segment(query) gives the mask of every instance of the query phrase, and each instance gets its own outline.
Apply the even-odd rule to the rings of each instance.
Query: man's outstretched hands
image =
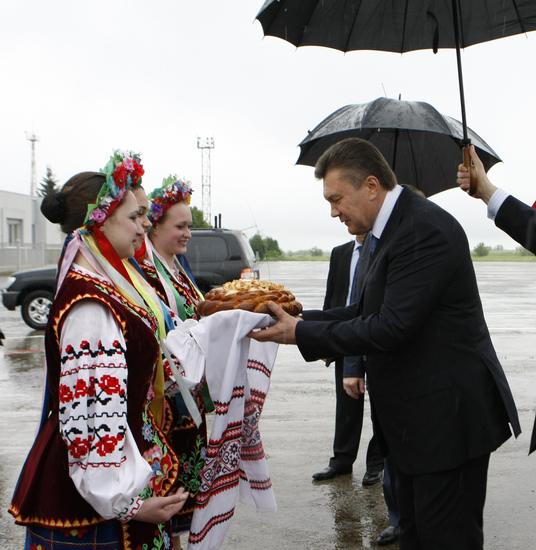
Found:
[[[470,146],[470,155],[476,172],[477,182],[477,190],[473,198],[481,198],[487,205],[493,193],[498,189],[490,181],[487,176],[484,166],[477,154],[473,145]],[[470,182],[470,177],[469,170],[461,163],[458,168],[457,178],[457,182],[461,189],[466,192],[469,190]]]
[[[296,324],[303,319],[287,314],[280,306],[273,302],[269,302],[268,306],[277,318],[278,322],[274,325],[268,328],[253,331],[248,334],[249,337],[260,342],[274,342],[280,344],[296,344],[295,331]]]

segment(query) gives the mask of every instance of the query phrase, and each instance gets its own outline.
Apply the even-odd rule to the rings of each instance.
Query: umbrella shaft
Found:
[[[471,141],[468,137],[465,104],[463,80],[460,45],[459,32],[458,7],[458,0],[452,0],[453,19],[456,49],[457,64],[460,95],[461,109],[463,133],[463,141],[465,145],[469,145]]]

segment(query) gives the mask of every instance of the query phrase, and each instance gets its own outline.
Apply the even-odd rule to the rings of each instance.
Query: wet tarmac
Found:
[[[375,541],[379,532],[387,526],[387,513],[380,484],[363,488],[361,481],[365,468],[364,453],[360,452],[352,474],[324,482],[312,482],[312,474],[326,466],[331,455],[334,421],[334,373],[321,362],[306,364],[294,347],[281,346],[272,376],[271,386],[261,421],[261,431],[279,510],[275,513],[260,514],[250,507],[239,503],[222,550],[281,549],[300,549],[358,550],[378,547]],[[536,536],[532,532],[536,503],[536,455],[527,456],[536,403],[536,263],[475,263],[485,313],[495,346],[509,380],[519,411],[523,432],[517,440],[511,439],[492,455],[485,515],[485,548],[491,550],[536,549]],[[0,305],[0,326],[7,337],[0,353],[0,549],[17,550],[23,548],[24,530],[14,524],[6,510],[21,467],[32,442],[39,417],[43,368],[43,333],[33,331],[23,323],[19,311],[9,312]],[[279,262],[261,266],[261,278],[285,284],[307,308],[322,306],[328,262]],[[362,441],[367,442],[372,434],[369,404],[366,400]],[[0,279],[0,287],[5,286],[5,279]]]

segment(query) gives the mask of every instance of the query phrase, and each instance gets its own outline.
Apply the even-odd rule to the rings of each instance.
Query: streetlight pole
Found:
[[[36,170],[35,163],[35,143],[39,140],[33,132],[30,136],[26,132],[27,140],[31,142],[31,196],[36,198],[37,194]]]
[[[209,224],[211,223],[211,177],[210,154],[210,150],[214,148],[214,138],[212,137],[203,138],[197,137],[197,147],[202,151],[202,198],[203,220]]]

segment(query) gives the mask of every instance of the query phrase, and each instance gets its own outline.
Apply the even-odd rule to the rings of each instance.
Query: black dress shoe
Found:
[[[399,538],[400,527],[388,526],[379,536],[376,542],[378,545],[383,546],[396,542]]]
[[[325,480],[332,479],[340,475],[352,474],[352,467],[342,468],[336,468],[329,466],[323,470],[314,474],[312,476],[315,481],[320,481]]]
[[[382,479],[382,471],[372,472],[367,471],[364,476],[362,482],[363,485],[373,485],[381,481]]]

